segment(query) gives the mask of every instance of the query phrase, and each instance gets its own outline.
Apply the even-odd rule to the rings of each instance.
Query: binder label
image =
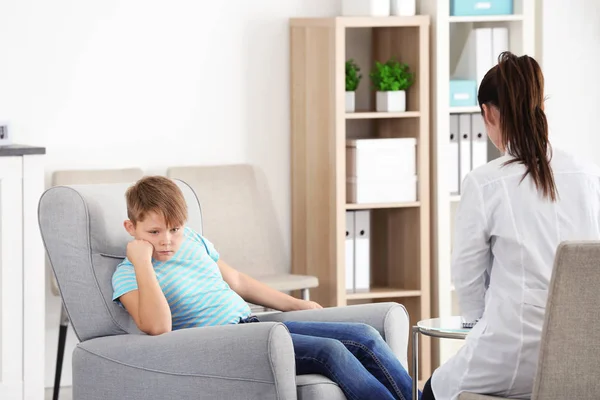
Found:
[[[484,9],[490,9],[491,7],[491,2],[478,2],[475,4],[475,8],[479,10]]]

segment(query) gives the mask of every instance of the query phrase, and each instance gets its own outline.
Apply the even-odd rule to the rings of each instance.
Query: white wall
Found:
[[[553,145],[573,152],[584,157],[588,157],[600,165],[600,87],[598,83],[598,67],[600,63],[600,3],[596,0],[583,0],[568,2],[561,0],[543,0],[543,49],[542,58],[546,84],[547,101],[546,103]]]
[[[288,18],[296,16],[331,16],[339,14],[339,0],[240,0],[218,1],[176,0],[106,0],[102,1],[46,0],[13,0],[0,3],[0,120],[9,120],[16,142],[47,146],[47,177],[56,169],[140,166],[150,173],[164,173],[167,166],[188,164],[256,163],[267,174],[280,224],[285,235],[286,254],[290,254],[289,111]],[[46,385],[52,386],[58,329],[59,299],[48,295]],[[76,342],[70,330],[62,385],[71,385],[70,354]]]

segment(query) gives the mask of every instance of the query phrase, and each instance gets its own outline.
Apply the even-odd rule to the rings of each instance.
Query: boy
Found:
[[[210,241],[186,226],[187,208],[182,192],[174,182],[165,177],[151,176],[141,179],[126,192],[128,220],[124,222],[125,229],[134,238],[127,246],[127,257],[117,268],[113,276],[113,299],[125,307],[141,331],[151,335],[157,335],[180,329],[240,323],[260,322],[251,313],[247,302],[283,311],[323,308],[318,303],[295,298],[275,290],[236,270],[223,261]],[[297,374],[315,373],[325,375],[338,384],[348,399],[410,399],[412,382],[408,374],[375,329],[364,324],[309,322],[284,322],[291,334],[295,352]]]

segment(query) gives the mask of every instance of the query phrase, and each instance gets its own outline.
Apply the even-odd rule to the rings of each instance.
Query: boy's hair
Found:
[[[129,188],[126,193],[127,213],[128,217],[134,225],[138,222],[143,221],[148,212],[154,212],[163,216],[168,228],[183,225],[187,219],[187,207],[185,199],[181,190],[171,179],[160,176],[146,176],[137,181],[134,185]]]

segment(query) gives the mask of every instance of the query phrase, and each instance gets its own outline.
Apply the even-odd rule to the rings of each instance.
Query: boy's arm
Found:
[[[231,267],[220,258],[217,262],[224,280],[226,281],[229,286],[247,302],[269,308],[282,311],[288,311],[323,308],[320,305],[314,302],[295,298],[272,288]]]
[[[150,335],[157,335],[172,331],[172,319],[170,309],[167,301],[157,280],[152,264],[151,260],[153,249],[152,245],[148,242],[141,240],[134,240],[127,245],[127,258],[130,260],[134,267],[138,289],[129,292],[123,295],[119,298],[121,302],[130,314],[140,330]]]

